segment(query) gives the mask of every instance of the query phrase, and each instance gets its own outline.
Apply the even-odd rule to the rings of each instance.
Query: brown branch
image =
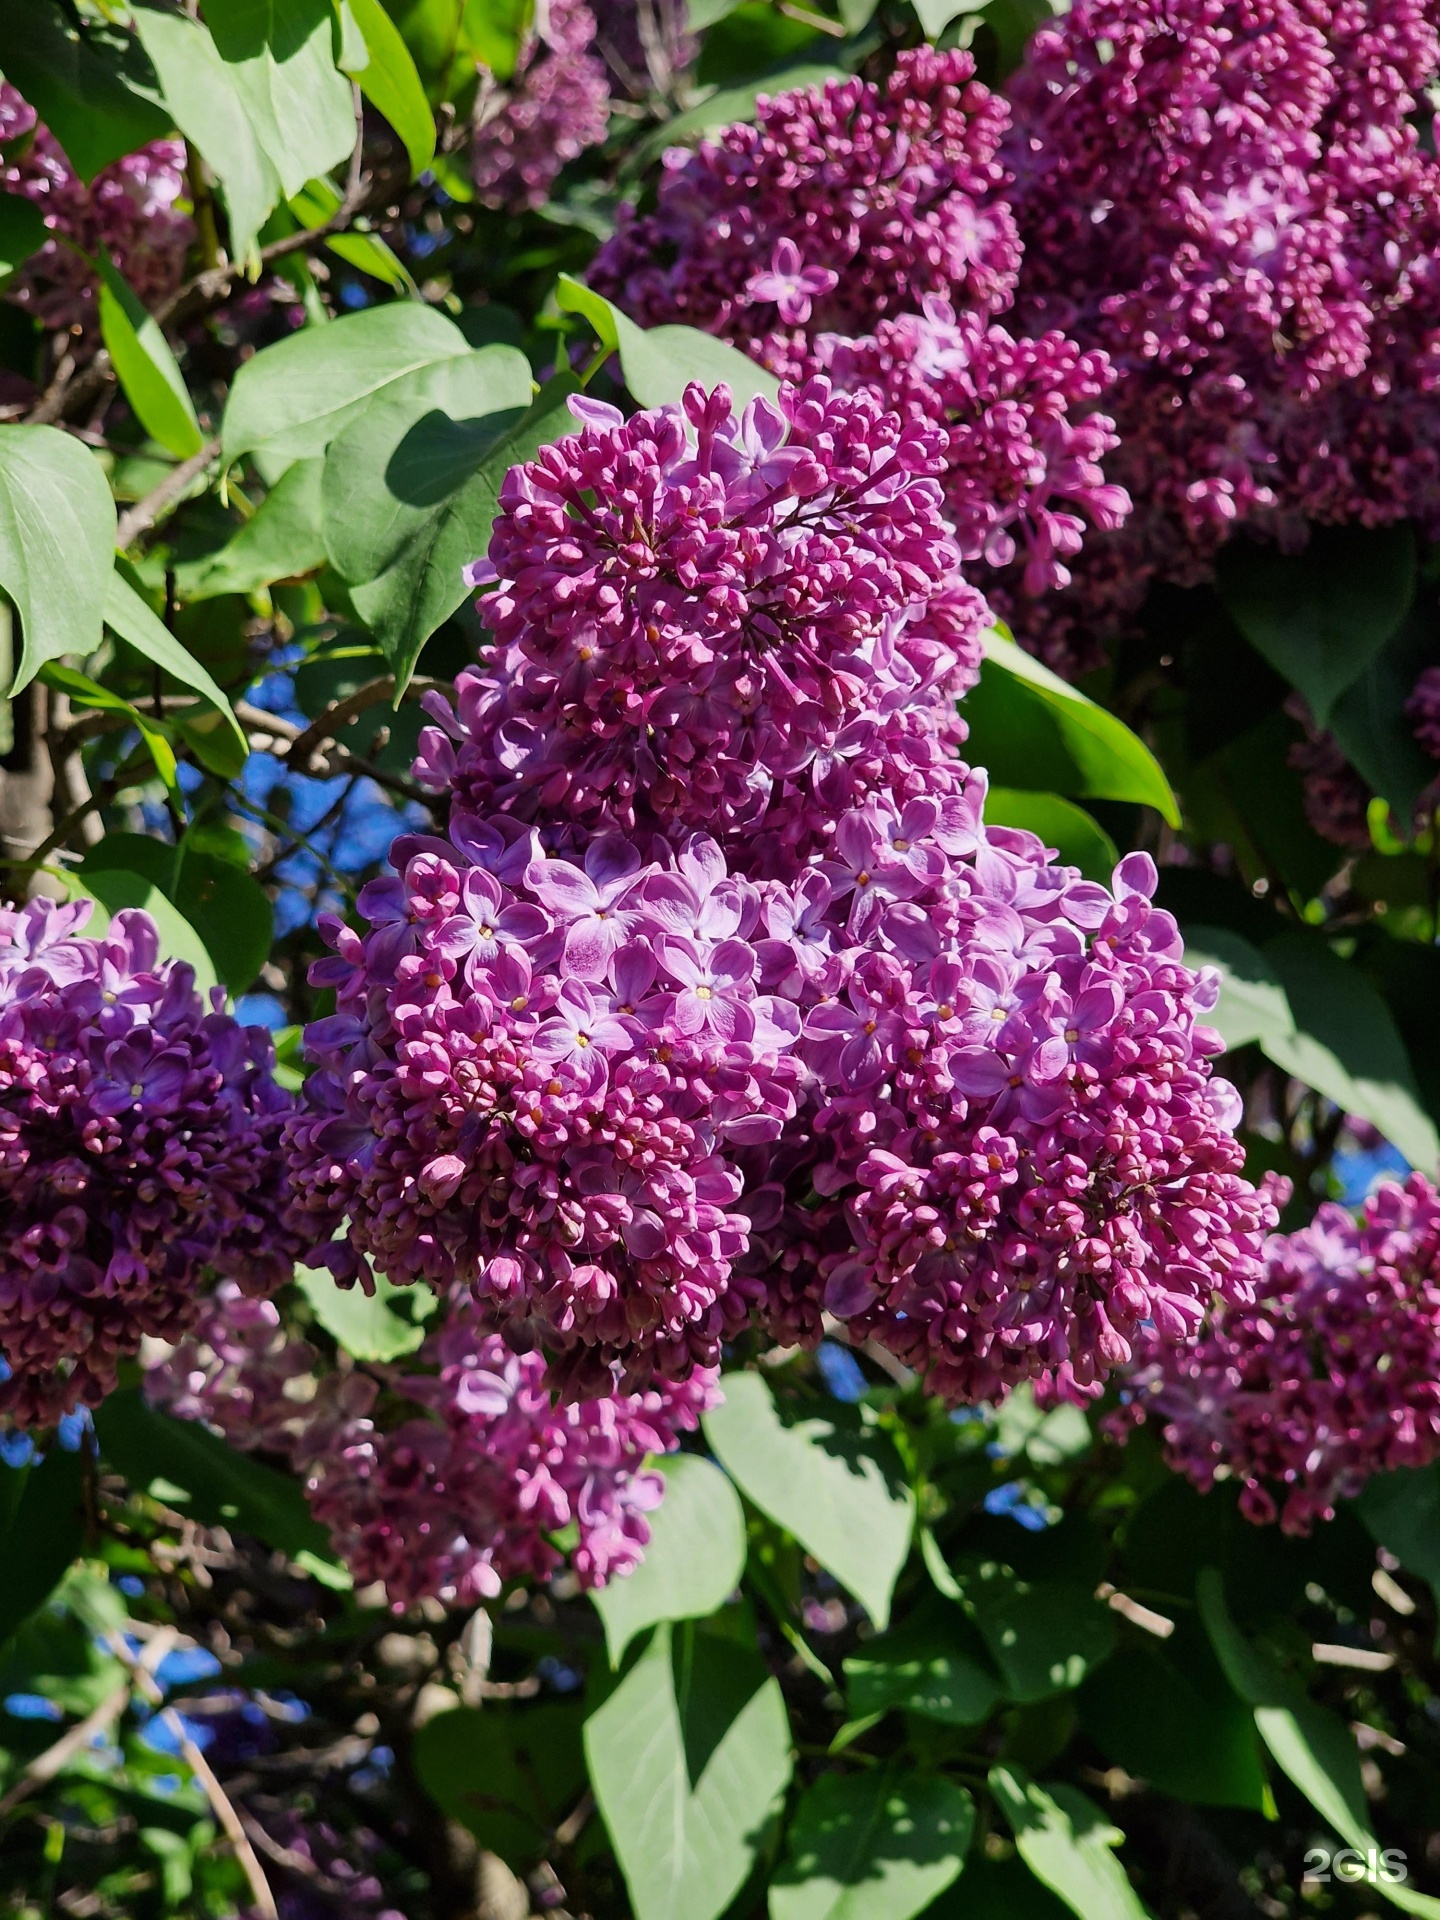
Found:
[[[199,1748],[187,1734],[180,1716],[171,1708],[166,1707],[160,1717],[176,1738],[182,1756],[201,1785],[247,1879],[256,1908],[263,1920],[279,1920],[278,1909],[266,1875],[239,1815]]]
[[[291,743],[284,759],[298,771],[307,774],[314,771],[316,750],[328,741],[337,741],[340,730],[359,715],[393,696],[396,676],[386,673],[327,707]],[[421,676],[411,679],[408,689],[421,693],[431,690],[449,691],[446,683]]]
[[[218,436],[210,439],[193,455],[169,471],[153,490],[120,517],[116,532],[116,548],[125,552],[143,532],[153,527],[161,516],[176,503],[189,486],[210,464],[220,452],[221,443]]]

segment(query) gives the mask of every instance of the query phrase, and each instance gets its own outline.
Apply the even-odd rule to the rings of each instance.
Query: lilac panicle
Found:
[[[1418,101],[1439,65],[1433,6],[1414,0],[1081,0],[1038,32],[1012,88],[1017,123],[1003,154],[1016,175],[1014,202],[1024,248],[1017,308],[1026,330],[1054,326],[1111,358],[1121,377],[1108,399],[1122,442],[1112,473],[1142,507],[1115,539],[1088,544],[1072,597],[1048,610],[1052,657],[1080,666],[1132,619],[1156,576],[1189,585],[1210,578],[1217,550],[1241,524],[1296,549],[1310,522],[1378,524],[1412,516],[1430,533],[1440,527],[1440,416],[1431,402],[1440,350],[1440,167],[1417,135]]]
[[[733,340],[783,377],[796,377],[810,369],[809,343],[821,331],[866,332],[882,317],[917,311],[928,294],[989,313],[1009,305],[1019,262],[1014,222],[1000,190],[1006,177],[995,155],[1009,118],[1005,104],[975,79],[971,55],[920,48],[902,53],[884,89],[855,77],[759,99],[755,122],[730,126],[692,152],[676,148],[668,152],[653,214],[626,209],[591,269],[591,283],[643,325],[679,321]]]
[[[501,808],[526,822],[563,816],[579,825],[679,836],[698,829],[774,872],[791,872],[826,844],[839,812],[870,794],[960,793],[965,771],[957,753],[966,733],[953,705],[977,676],[985,605],[959,576],[960,555],[940,516],[938,435],[923,420],[901,421],[867,392],[842,395],[820,378],[735,412],[726,388],[629,419],[588,399],[571,401],[581,428],[507,476],[488,556],[473,577],[491,585],[479,608],[496,641],[484,667],[460,675],[455,712],[433,700],[416,773],[427,786],[456,793],[468,808]]]
[[[176,1339],[193,1319],[215,1274],[232,1276],[246,1292],[264,1293],[286,1281],[303,1244],[287,1220],[280,1135],[291,1101],[274,1082],[269,1034],[240,1024],[197,994],[189,966],[158,961],[159,937],[147,914],[121,911],[98,939],[80,934],[91,907],[37,901],[22,909],[0,909],[0,1302],[0,1342],[10,1374],[0,1387],[0,1412],[20,1424],[44,1424],[81,1404],[96,1404],[115,1383],[117,1365],[148,1335]]]
[[[0,80],[0,138],[8,152],[0,161],[0,190],[33,201],[56,236],[20,267],[5,296],[28,310],[50,331],[94,330],[97,277],[89,259],[104,247],[143,305],[153,309],[180,286],[194,225],[178,203],[187,197],[184,142],[169,139],[154,142],[104,167],[87,188],[80,180],[57,141],[13,86]]]
[[[649,1538],[648,1516],[664,1496],[664,1478],[645,1465],[647,1456],[671,1452],[719,1395],[713,1373],[699,1369],[684,1384],[657,1384],[643,1393],[554,1405],[541,1353],[517,1354],[499,1336],[482,1332],[464,1298],[449,1301],[446,1321],[414,1358],[414,1370],[319,1371],[315,1350],[284,1335],[275,1308],[222,1288],[189,1338],[146,1376],[151,1401],[185,1418],[206,1420],[236,1445],[283,1454],[304,1478],[311,1505],[361,1586],[379,1581],[397,1612],[425,1598],[462,1606],[495,1597],[510,1580],[547,1578],[567,1564],[586,1589],[633,1571]],[[564,1555],[548,1538],[574,1523],[576,1544]]]
[[[1440,1456],[1440,1199],[1425,1178],[1414,1173],[1402,1184],[1387,1183],[1365,1202],[1359,1221],[1337,1204],[1324,1204],[1310,1226],[1268,1242],[1263,1282],[1253,1303],[1221,1299],[1198,1342],[1154,1355],[1133,1376],[1125,1417],[1155,1419],[1163,1428],[1169,1462],[1204,1491],[1225,1478],[1238,1484],[1245,1517],[1300,1535],[1334,1514],[1337,1501],[1355,1497],[1373,1474],[1428,1464]]]
[[[563,165],[606,138],[609,86],[605,64],[593,47],[596,27],[594,14],[578,0],[552,0],[524,41],[516,74],[502,86],[486,77],[471,152],[471,168],[480,200],[490,206],[516,212],[543,206]]]

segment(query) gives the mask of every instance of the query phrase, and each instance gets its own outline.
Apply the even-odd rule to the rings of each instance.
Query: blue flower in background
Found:
[[[1045,1530],[1052,1522],[1046,1507],[1037,1503],[1034,1491],[1026,1481],[1007,1481],[987,1494],[984,1500],[985,1511],[991,1514],[1010,1518],[1029,1531]]]
[[[851,1352],[837,1343],[824,1341],[817,1350],[816,1359],[822,1378],[829,1393],[839,1400],[852,1403],[861,1399],[869,1389],[863,1373]]]

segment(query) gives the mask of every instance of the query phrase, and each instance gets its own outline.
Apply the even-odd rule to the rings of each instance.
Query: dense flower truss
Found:
[[[712,1364],[747,1311],[729,1283],[747,1241],[735,1156],[743,1146],[776,1139],[796,1110],[795,1008],[760,991],[754,939],[761,909],[754,885],[730,878],[715,843],[696,836],[674,856],[647,860],[621,835],[597,836],[581,858],[546,856],[533,829],[456,812],[446,841],[398,840],[392,855],[401,872],[362,891],[363,933],[321,919],[336,954],[311,970],[314,983],[335,987],[337,1013],[307,1030],[307,1048],[322,1070],[308,1085],[308,1112],[291,1127],[292,1181],[322,1240],[345,1217],[347,1234],[323,1255],[342,1282],[356,1279],[364,1253],[392,1280],[465,1286],[495,1325],[535,1327],[559,1356],[554,1370],[572,1393],[602,1393]]]
[[[810,343],[819,331],[869,332],[879,318],[918,310],[927,294],[949,298],[983,313],[1009,305],[1019,261],[1013,218],[1000,192],[1005,176],[995,154],[1009,117],[1005,105],[974,79],[970,55],[921,48],[902,53],[884,89],[853,77],[760,100],[754,124],[732,125],[694,151],[670,150],[653,214],[626,211],[591,269],[591,282],[644,325],[677,320],[732,339],[781,375],[794,377],[809,369]]]
[[[984,778],[962,768],[952,698],[972,677],[974,602],[958,584],[959,549],[940,532],[930,430],[817,379],[735,419],[724,391],[629,421],[582,402],[582,430],[510,476],[483,577],[499,668],[461,678],[458,707],[422,740],[421,776],[458,796],[448,844],[399,843],[400,879],[361,898],[367,928],[340,930],[315,979],[338,989],[337,1016],[311,1032],[323,1069],[294,1138],[297,1178],[323,1217],[349,1216],[358,1243],[390,1277],[468,1286],[492,1325],[522,1321],[569,1392],[682,1376],[755,1313],[779,1339],[817,1339],[827,1309],[893,1348],[951,1401],[996,1397],[1029,1376],[1088,1394],[1148,1320],[1174,1340],[1193,1330],[1213,1287],[1245,1298],[1274,1209],[1240,1178],[1233,1092],[1208,1074],[1215,981],[1186,970],[1173,921],[1153,908],[1154,866],[1133,857],[1107,890],[1058,865],[1034,836],[983,827]]]
[[[547,8],[537,11],[536,29],[527,36],[515,76],[502,87],[491,82],[480,103],[478,122],[471,150],[471,168],[479,197],[487,205],[515,212],[544,205],[561,167],[605,138],[608,125],[609,79],[605,63],[594,49],[596,18],[579,0],[551,0]]]
[[[218,1293],[194,1335],[146,1376],[151,1400],[186,1418],[207,1420],[236,1445],[285,1453],[305,1478],[311,1505],[360,1583],[381,1582],[397,1611],[427,1597],[464,1605],[493,1597],[510,1580],[547,1577],[567,1564],[587,1589],[632,1571],[649,1539],[648,1517],[664,1495],[663,1477],[644,1466],[647,1455],[671,1452],[719,1396],[714,1373],[700,1368],[686,1382],[658,1384],[643,1393],[554,1404],[540,1353],[516,1354],[499,1336],[482,1331],[463,1296],[449,1301],[446,1322],[416,1357],[417,1373],[386,1369],[381,1421],[382,1380],[362,1370],[316,1374],[315,1350],[285,1336],[273,1303],[248,1301],[228,1287]],[[574,1524],[577,1541],[564,1555],[549,1538]]]
[[[1038,32],[1013,90],[1018,127],[1005,154],[1017,174],[1015,202],[1025,249],[1018,304],[1026,329],[1054,325],[1113,359],[1122,376],[1111,398],[1123,444],[1114,473],[1143,507],[1111,552],[1093,548],[1076,607],[1098,630],[1124,623],[1156,574],[1188,585],[1207,578],[1215,551],[1240,522],[1294,546],[1310,521],[1419,519],[1430,530],[1440,526],[1440,414],[1427,402],[1440,349],[1440,171],[1412,125],[1418,98],[1437,66],[1437,43],[1426,0],[1084,0]]]
[[[874,390],[889,409],[926,422],[939,431],[946,449],[942,477],[945,507],[967,567],[1015,577],[1015,587],[1027,600],[1070,582],[1069,562],[1079,551],[1089,523],[1111,531],[1123,522],[1132,504],[1123,488],[1106,483],[1100,461],[1118,445],[1111,419],[1091,408],[1114,381],[1113,369],[1104,353],[1084,353],[1059,331],[1025,341],[975,313],[959,314],[939,296],[926,296],[922,312],[879,322],[872,337],[819,336],[813,345],[813,360],[843,388]]]
[[[21,910],[0,909],[0,1218],[0,1345],[12,1373],[0,1388],[0,1410],[18,1423],[43,1424],[81,1404],[94,1404],[114,1385],[117,1365],[147,1334],[174,1339],[192,1322],[213,1272],[233,1276],[246,1291],[263,1292],[287,1280],[302,1245],[286,1222],[280,1135],[291,1102],[273,1081],[270,1037],[204,1005],[187,965],[159,963],[156,928],[144,913],[119,912],[102,938],[80,936],[90,905],[35,902]]]
[[[91,260],[103,246],[144,305],[153,309],[179,287],[195,229],[179,203],[187,197],[184,143],[174,140],[157,141],[108,165],[87,188],[79,179],[52,133],[37,122],[34,110],[9,83],[0,80],[0,190],[35,202],[56,236],[24,264],[7,289],[5,296],[33,313],[48,330],[88,327],[94,315],[96,274]]]
[[[940,437],[922,420],[889,415],[872,393],[839,394],[819,377],[736,414],[726,389],[688,388],[683,405],[631,417],[586,399],[571,401],[581,428],[506,477],[488,559],[473,576],[494,585],[479,604],[496,643],[487,665],[459,677],[456,709],[428,700],[436,725],[423,733],[416,777],[472,808],[678,838],[701,829],[744,858],[747,872],[791,873],[827,846],[839,814],[868,795],[959,797],[966,772],[956,753],[966,734],[953,703],[977,678],[985,605],[959,577],[959,554],[939,511]]]
[[[973,825],[961,838],[933,802],[916,801],[899,813],[879,803],[841,820],[836,854],[792,887],[767,886],[763,980],[796,997],[803,1023],[798,1053],[812,1075],[800,1130],[806,1151],[755,1169],[753,1271],[778,1338],[818,1339],[822,1308],[849,1322],[853,1338],[875,1337],[951,1403],[995,1399],[1027,1377],[1082,1397],[1130,1354],[1137,1329],[1150,1322],[1167,1342],[1192,1335],[1212,1287],[1243,1301],[1259,1274],[1261,1235],[1276,1219],[1270,1200],[1239,1177],[1243,1154],[1233,1134],[1239,1099],[1207,1066],[1222,1043],[1201,1021],[1217,997],[1216,980],[1185,968],[1174,920],[1151,905],[1157,874],[1147,855],[1126,858],[1108,890],[1055,863],[1034,835]]]
[[[1264,1282],[1255,1303],[1220,1302],[1198,1343],[1171,1351],[1135,1374],[1132,1411],[1162,1421],[1169,1461],[1205,1491],[1222,1478],[1239,1483],[1241,1510],[1256,1523],[1279,1521],[1286,1532],[1306,1534],[1377,1472],[1426,1464],[1440,1455],[1440,1200],[1424,1177],[1412,1174],[1403,1185],[1387,1184],[1366,1201],[1359,1221],[1338,1205],[1326,1204],[1310,1226],[1268,1244]]]

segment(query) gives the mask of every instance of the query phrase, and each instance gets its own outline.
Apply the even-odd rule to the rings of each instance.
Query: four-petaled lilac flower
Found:
[[[775,303],[781,320],[788,325],[801,326],[810,319],[814,301],[835,289],[839,276],[833,268],[803,265],[800,250],[789,236],[776,240],[770,267],[752,275],[746,286],[748,297],[760,303]]]
[[[563,958],[566,970],[584,980],[602,981],[612,956],[625,939],[633,914],[626,910],[642,865],[636,848],[616,836],[606,836],[592,842],[586,852],[583,870],[565,862],[536,859],[526,871],[526,881],[541,904],[565,927]]]

